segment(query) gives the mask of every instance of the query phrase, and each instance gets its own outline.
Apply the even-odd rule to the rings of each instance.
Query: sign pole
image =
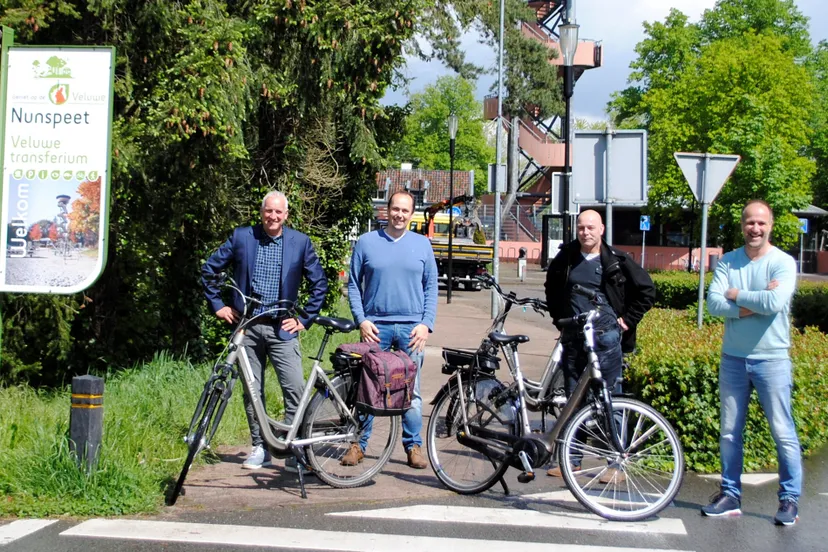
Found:
[[[645,229],[642,233],[642,246],[641,263],[641,267],[644,268],[645,266],[645,255],[646,235],[646,231]]]
[[[2,50],[0,66],[0,164],[1,166],[5,155],[4,150],[5,125],[6,117],[6,101],[8,82],[8,58],[9,50],[14,42],[14,30],[4,25],[0,30],[2,34]],[[2,330],[3,326],[2,317],[2,305],[0,305],[0,358],[2,355]],[[0,205],[2,205],[2,193],[3,187],[2,182],[0,182]],[[5,179],[5,175],[1,169],[2,179]]]
[[[799,261],[798,266],[800,278],[803,273],[804,247],[804,234],[800,232],[800,242]]]
[[[698,298],[697,324],[699,329],[702,328],[704,301],[706,247],[707,235],[708,201],[701,201],[702,213],[700,249],[699,283]],[[702,191],[701,195],[704,200],[705,196],[708,183],[710,154],[705,153],[704,157],[702,187]]]

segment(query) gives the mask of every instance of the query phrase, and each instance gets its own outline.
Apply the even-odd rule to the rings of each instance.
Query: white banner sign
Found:
[[[0,291],[35,293],[74,293],[86,289],[100,276],[105,264],[106,230],[108,221],[114,48],[11,47],[8,53],[8,62],[3,153],[2,228],[0,236],[3,252],[0,256]]]

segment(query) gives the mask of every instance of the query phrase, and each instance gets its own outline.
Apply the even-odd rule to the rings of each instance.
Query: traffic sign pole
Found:
[[[704,300],[706,247],[707,236],[708,204],[706,200],[701,203],[702,212],[699,275],[698,303],[697,314],[697,324],[698,328],[702,328],[703,318]],[[704,156],[702,188],[701,197],[706,198],[706,192],[708,184],[709,166],[710,155],[706,153]]]
[[[700,203],[702,210],[699,280],[697,321],[698,327],[702,327],[704,300],[704,280],[706,256],[707,226],[709,204],[713,201],[737,165],[741,156],[728,154],[692,153],[675,152],[674,157],[688,182],[696,200]]]

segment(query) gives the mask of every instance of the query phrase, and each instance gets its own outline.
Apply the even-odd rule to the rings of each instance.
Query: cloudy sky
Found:
[[[692,21],[697,21],[705,9],[713,8],[716,0],[628,0],[621,2],[614,0],[577,0],[576,10],[577,22],[580,26],[580,37],[603,41],[603,66],[586,72],[577,83],[573,100],[574,116],[594,120],[605,119],[605,108],[611,93],[625,88],[630,63],[635,57],[634,46],[644,38],[642,21],[663,21],[670,9],[674,7],[689,15]],[[418,59],[409,59],[405,73],[413,81],[409,83],[409,92],[418,92],[442,75],[451,73],[439,62],[425,63]],[[828,38],[828,11],[825,7],[825,0],[795,0],[799,10],[810,18],[810,34],[814,43]],[[462,40],[470,61],[486,68],[496,68],[496,53],[484,45],[480,45],[475,35],[469,34]],[[485,75],[477,82],[477,96],[482,99],[494,85],[495,75]],[[407,95],[405,90],[390,91],[382,101],[387,104],[405,104]]]

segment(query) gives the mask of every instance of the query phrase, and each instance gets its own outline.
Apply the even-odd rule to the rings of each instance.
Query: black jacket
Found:
[[[617,316],[622,317],[629,328],[622,336],[622,350],[627,354],[635,349],[637,326],[647,311],[653,306],[656,296],[655,287],[648,273],[636,263],[628,254],[602,242],[600,256],[603,271],[602,278],[602,290]],[[563,246],[548,267],[545,285],[547,304],[553,321],[573,316],[570,299],[567,293],[567,283],[571,269],[581,256],[580,243],[575,240]]]

